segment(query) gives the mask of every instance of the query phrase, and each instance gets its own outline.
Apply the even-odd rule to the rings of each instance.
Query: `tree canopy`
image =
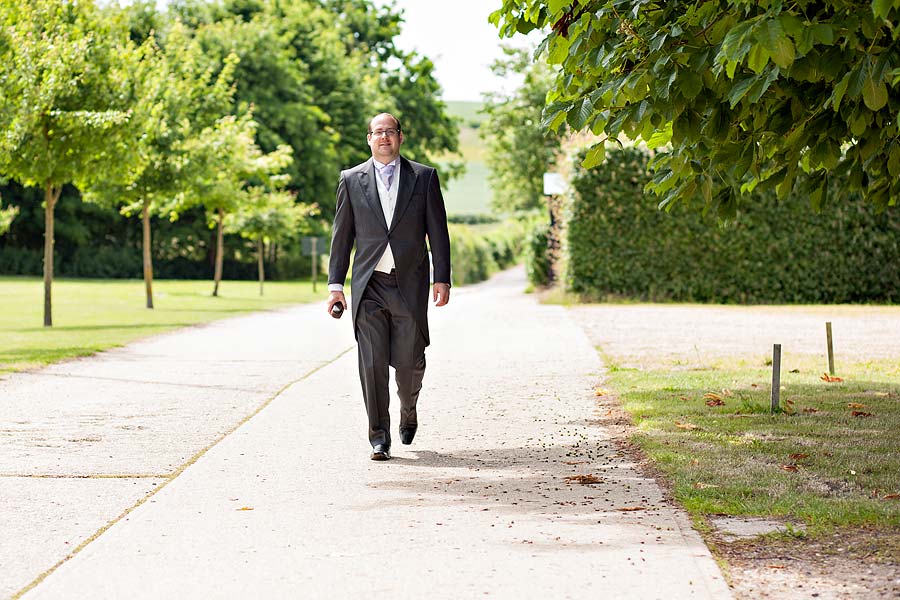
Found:
[[[538,49],[559,72],[547,97],[542,125],[554,131],[564,124],[614,140],[621,134],[660,149],[652,165],[655,175],[648,187],[660,195],[663,208],[675,201],[698,202],[732,214],[753,189],[775,188],[782,198],[793,189],[806,194],[817,209],[826,201],[829,179],[841,178],[845,192],[858,192],[881,209],[900,199],[900,97],[896,85],[900,79],[900,3],[896,0],[827,0],[823,2],[767,0],[691,1],[647,0],[503,0],[503,6],[489,17],[505,37],[544,27],[549,32]],[[604,144],[600,141],[586,156],[585,167],[603,161]]]

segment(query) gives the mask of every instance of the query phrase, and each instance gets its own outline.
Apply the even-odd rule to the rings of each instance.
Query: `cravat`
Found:
[[[381,170],[381,174],[382,180],[386,188],[390,189],[392,181],[395,164],[388,164]]]

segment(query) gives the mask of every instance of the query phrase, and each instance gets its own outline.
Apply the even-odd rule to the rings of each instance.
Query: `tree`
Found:
[[[6,234],[12,222],[18,214],[19,210],[18,207],[12,206],[0,210],[0,235]]]
[[[26,186],[43,186],[44,192],[45,227],[44,238],[44,326],[52,326],[52,295],[54,240],[54,208],[64,185],[73,181],[80,189],[89,188],[100,179],[127,180],[144,159],[139,152],[142,123],[132,111],[146,96],[143,81],[130,78],[147,50],[132,44],[122,23],[105,16],[91,3],[69,0],[35,0],[25,3],[3,0],[0,4],[0,94],[0,177],[8,177]]]
[[[162,49],[157,51],[150,66],[133,75],[154,81],[154,96],[150,114],[146,115],[149,126],[141,141],[146,160],[132,180],[126,182],[104,181],[84,196],[85,200],[119,207],[126,216],[136,213],[141,214],[143,275],[147,308],[153,308],[153,271],[151,233],[151,216],[159,213],[162,206],[171,205],[189,186],[190,175],[184,166],[191,162],[185,151],[185,141],[200,134],[204,127],[212,125],[231,110],[233,91],[231,84],[237,59],[233,54],[224,58],[224,66],[214,63],[204,55],[199,43],[181,23],[175,22],[161,32],[163,38]],[[148,27],[141,29],[142,23],[160,24],[160,19],[144,3],[131,7],[132,36],[154,31]],[[156,34],[150,33],[149,43],[156,45]]]
[[[255,243],[257,255],[258,275],[260,286],[260,295],[262,297],[265,278],[265,249],[266,245],[294,237],[302,233],[309,233],[308,219],[318,213],[318,205],[297,204],[293,194],[285,191],[267,191],[262,187],[249,187],[247,202],[225,219],[225,231],[229,233],[237,233]]]
[[[555,164],[560,151],[561,142],[558,134],[545,131],[539,126],[545,97],[552,84],[552,72],[543,62],[531,62],[528,50],[505,47],[505,59],[496,60],[491,70],[500,77],[523,74],[522,84],[511,93],[493,92],[485,95],[484,112],[487,116],[479,131],[486,144],[486,162],[490,170],[488,178],[492,188],[492,210],[498,213],[511,213],[546,207],[543,192],[543,174]]]
[[[211,226],[216,228],[216,249],[213,296],[218,296],[219,285],[221,281],[224,251],[224,229],[227,215],[236,212],[253,201],[255,196],[264,192],[258,189],[261,185],[265,191],[279,191],[288,182],[289,176],[282,173],[292,160],[290,146],[282,145],[269,154],[264,153],[255,142],[256,124],[249,113],[240,117],[228,116],[218,119],[213,126],[206,128],[197,136],[187,140],[182,145],[192,163],[189,167],[194,176],[190,191],[170,212],[177,218],[178,211],[196,204],[204,205]]]
[[[889,0],[790,3],[741,0],[714,2],[646,0],[504,0],[503,6],[489,17],[504,37],[548,27],[548,34],[539,48],[559,70],[555,85],[547,97],[543,125],[554,131],[564,124],[615,140],[621,133],[667,151],[658,154],[653,165],[655,175],[648,187],[662,197],[660,207],[697,198],[725,214],[732,214],[753,189],[775,188],[782,199],[794,188],[808,194],[814,208],[822,207],[829,179],[840,178],[846,191],[857,191],[880,208],[895,204],[900,196],[900,143],[897,117],[900,105],[897,87],[900,63],[900,2]],[[597,165],[603,159],[604,147],[601,141],[586,155],[585,166]]]

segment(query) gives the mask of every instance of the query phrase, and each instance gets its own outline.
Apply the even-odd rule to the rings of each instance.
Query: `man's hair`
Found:
[[[371,123],[378,117],[387,116],[391,117],[396,123],[396,128],[398,132],[402,132],[401,124],[398,118],[391,114],[386,112],[384,113],[380,113],[371,118],[367,126],[367,133],[370,134],[372,133]]]

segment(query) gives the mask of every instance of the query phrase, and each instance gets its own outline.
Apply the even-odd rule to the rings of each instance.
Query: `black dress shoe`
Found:
[[[391,457],[389,450],[389,447],[383,444],[378,444],[373,447],[373,450],[371,456],[371,460],[380,461],[385,461],[390,459]]]
[[[417,427],[406,427],[399,430],[401,442],[402,444],[407,445],[411,444],[417,431]]]

